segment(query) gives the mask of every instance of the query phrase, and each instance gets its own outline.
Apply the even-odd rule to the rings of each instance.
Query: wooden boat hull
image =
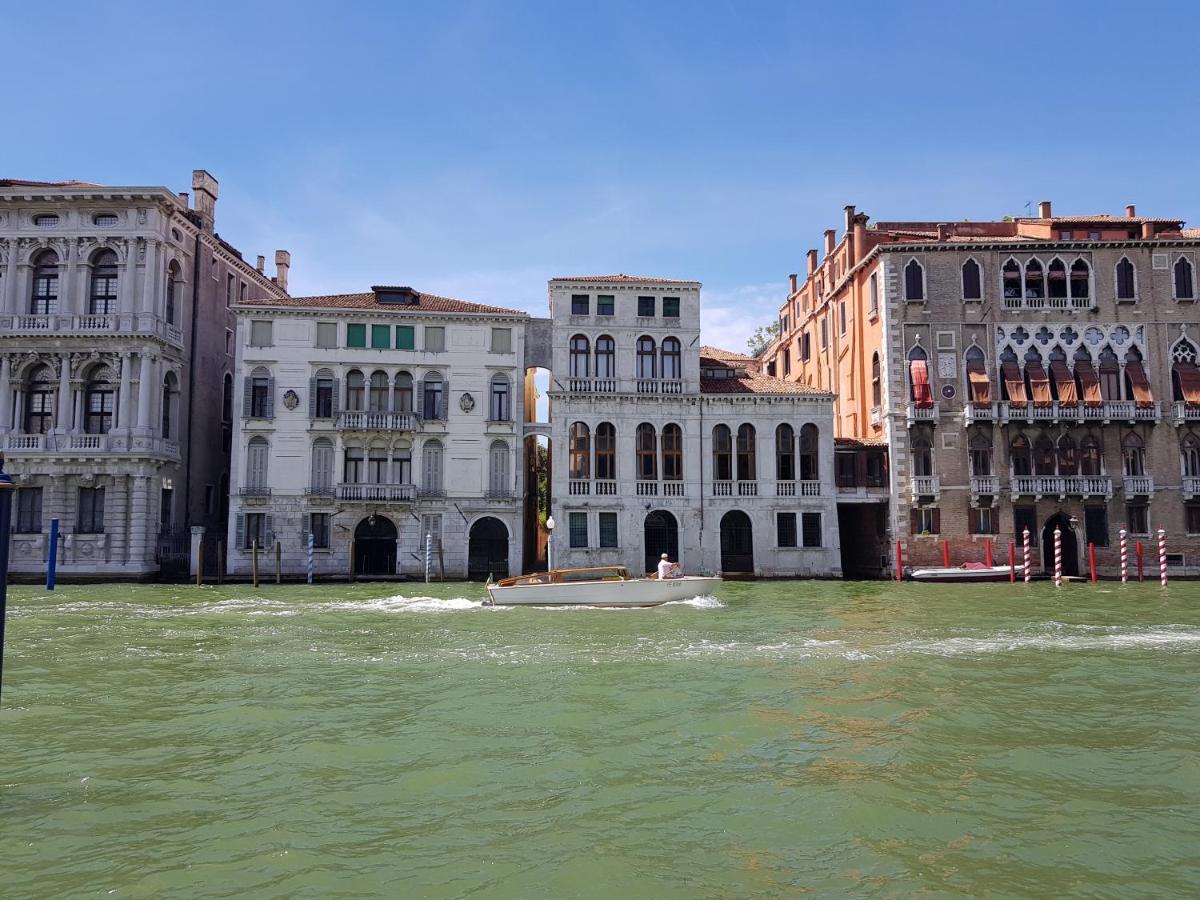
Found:
[[[996,582],[1009,581],[1010,569],[1008,565],[974,568],[954,567],[926,567],[909,570],[905,576],[912,581],[932,583]],[[1017,565],[1015,569],[1017,578],[1023,578],[1023,566]]]
[[[720,577],[686,576],[681,578],[660,580],[648,578],[642,579],[583,581],[565,583],[527,584],[504,586],[489,584],[487,588],[491,601],[496,605],[511,606],[576,606],[609,607],[649,607],[711,594],[721,582]]]

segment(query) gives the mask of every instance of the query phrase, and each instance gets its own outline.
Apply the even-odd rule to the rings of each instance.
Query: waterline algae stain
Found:
[[[486,608],[480,585],[365,585],[208,588],[106,586],[12,591],[4,706],[0,714],[0,854],[5,898],[77,896],[706,897],[981,895],[1184,896],[1200,886],[1200,773],[1194,750],[1200,743],[1200,585],[1017,587],[774,582],[724,584],[717,597],[635,610]]]

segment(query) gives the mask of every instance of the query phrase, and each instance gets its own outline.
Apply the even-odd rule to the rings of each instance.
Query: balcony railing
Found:
[[[616,379],[608,378],[573,378],[568,379],[568,388],[571,393],[615,393],[617,389]]]
[[[1106,401],[1102,404],[1089,406],[1083,404],[1065,405],[1054,402],[1045,406],[1037,406],[1030,404],[1015,406],[1008,402],[999,402],[999,418],[1002,423],[1013,421],[1033,422],[1082,421],[1106,423],[1110,421],[1157,421],[1162,417],[1158,402],[1146,407],[1139,406],[1133,401]]]
[[[638,496],[658,496],[658,481],[638,480],[636,483],[636,492]]]
[[[1111,478],[1106,476],[1013,476],[1011,480],[1011,491],[1014,496],[1074,496],[1111,498],[1113,490]]]
[[[1095,304],[1092,297],[1003,297],[1003,305],[1004,309],[1093,309]]]
[[[485,492],[485,498],[492,500],[512,500],[515,494],[511,488],[503,487],[488,487]]]
[[[584,496],[590,494],[591,482],[587,480],[579,479],[569,479],[568,484],[568,493],[572,496]]]
[[[7,450],[18,453],[31,452],[59,453],[84,452],[91,454],[110,453],[143,455],[149,453],[179,456],[179,446],[177,442],[155,438],[134,448],[128,435],[98,434],[68,434],[54,433],[46,435],[14,433],[4,439],[3,444]]]
[[[985,495],[994,495],[998,493],[999,480],[997,476],[971,476],[971,493],[976,496]]]
[[[796,496],[797,484],[794,480],[776,481],[776,496],[786,497],[791,496]]]
[[[91,450],[98,451],[107,449],[107,434],[82,434],[82,435],[69,435],[69,449],[76,450]]]
[[[786,480],[776,482],[776,496],[786,497],[795,496],[821,496],[821,482],[816,480]]]
[[[415,495],[415,486],[411,484],[359,483],[344,483],[337,486],[337,495],[339,499],[364,502],[411,502]]]
[[[270,497],[272,494],[272,488],[268,486],[258,485],[244,485],[239,488],[239,495],[243,497]]]
[[[635,387],[638,394],[662,394],[675,395],[683,393],[683,384],[682,380],[666,379],[637,379]]]
[[[333,498],[335,495],[335,487],[331,484],[329,485],[322,485],[310,486],[305,489],[305,495],[312,498]]]
[[[936,403],[929,407],[919,407],[913,403],[909,403],[907,409],[907,415],[908,423],[911,424],[918,422],[931,422],[936,423],[939,418],[939,410]]]
[[[1123,483],[1124,492],[1126,496],[1149,496],[1154,493],[1153,476],[1124,476]]]
[[[664,481],[662,484],[663,495],[668,496],[681,497],[686,496],[685,482],[681,481]]]
[[[737,492],[738,496],[758,496],[758,486],[756,481],[737,481]]]
[[[1175,421],[1176,425],[1181,425],[1185,422],[1195,422],[1200,421],[1200,405],[1191,405],[1184,401],[1175,401]]]
[[[40,434],[11,434],[8,436],[7,447],[9,450],[32,451],[42,450],[46,435]]]
[[[1185,498],[1189,499],[1200,496],[1200,476],[1184,476],[1182,485]]]
[[[940,477],[935,475],[933,476],[912,476],[912,495],[914,499],[924,497],[938,497],[940,494]]]
[[[413,413],[405,412],[358,411],[344,411],[339,414],[338,421],[338,427],[353,430],[386,431],[414,431],[416,427],[416,417]]]
[[[733,496],[733,486],[734,482],[726,480],[714,481],[712,484],[713,492],[713,496]]]
[[[870,409],[870,421],[872,425],[880,425],[882,416],[880,407],[875,406]]]
[[[991,422],[995,420],[996,416],[996,404],[978,405],[968,402],[965,408],[965,420],[968,425],[975,424],[981,422]]]

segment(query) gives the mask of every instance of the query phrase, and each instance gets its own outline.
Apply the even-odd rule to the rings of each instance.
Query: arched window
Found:
[[[1122,447],[1124,470],[1125,476],[1136,477],[1145,476],[1145,453],[1143,441],[1136,433],[1131,432],[1122,439]]]
[[[495,373],[492,378],[490,384],[489,417],[490,421],[504,422],[511,421],[510,394],[510,384],[507,376],[501,373]]]
[[[987,477],[994,474],[992,441],[990,435],[980,431],[975,431],[969,440],[969,446],[971,469],[971,475],[977,477]]]
[[[327,495],[333,492],[333,480],[334,446],[330,438],[322,437],[313,441],[310,483],[310,493],[317,495]]]
[[[1056,450],[1053,442],[1048,436],[1043,434],[1035,440],[1033,450],[1034,474],[1040,476],[1052,476],[1056,474]]]
[[[576,378],[585,378],[589,376],[589,342],[587,337],[580,333],[570,338],[569,345],[569,352],[570,376]]]
[[[605,378],[610,379],[615,377],[615,341],[611,336],[603,335],[596,339],[595,346],[595,374],[597,378]]]
[[[422,409],[421,414],[423,418],[433,420],[446,420],[446,409],[444,383],[443,377],[437,372],[431,372],[426,375],[422,383],[423,387]]]
[[[89,313],[95,315],[106,315],[114,313],[117,299],[117,257],[115,252],[109,249],[105,249],[96,253],[92,259],[91,281],[89,296]]]
[[[373,484],[388,484],[389,468],[389,462],[388,447],[381,443],[373,443],[367,450],[367,482]]]
[[[677,338],[669,337],[663,339],[661,347],[661,371],[663,379],[672,380],[678,380],[682,378],[682,361],[681,343]]]
[[[1084,259],[1078,259],[1071,265],[1070,276],[1070,295],[1073,300],[1087,300],[1090,296],[1090,267]]]
[[[1048,296],[1053,299],[1066,299],[1068,295],[1067,272],[1065,264],[1061,259],[1056,257],[1050,261],[1047,272],[1048,279]]]
[[[794,432],[791,426],[787,424],[780,424],[776,430],[776,481],[792,481],[796,479],[795,468],[795,445]]]
[[[47,366],[39,365],[30,374],[25,387],[25,405],[24,428],[26,434],[47,434],[53,427],[55,392],[53,371]]]
[[[807,423],[800,429],[799,442],[799,467],[800,479],[804,481],[814,481],[819,480],[819,430],[815,424]]]
[[[980,265],[971,257],[961,267],[962,297],[965,300],[977,300],[982,299],[982,282]]]
[[[247,459],[245,485],[251,490],[262,490],[268,486],[268,469],[269,447],[267,440],[261,436],[254,436],[249,440],[247,448]]]
[[[683,481],[682,460],[682,431],[679,425],[671,423],[664,426],[661,439],[662,461],[662,473],[664,481]]]
[[[112,429],[116,392],[114,379],[108,367],[102,365],[94,367],[88,378],[85,389],[85,412],[84,429],[86,434],[106,434]],[[164,420],[167,415],[164,411]]]
[[[1025,265],[1025,298],[1030,299],[1045,299],[1045,274],[1040,260],[1031,257]]]
[[[737,476],[738,481],[756,481],[756,432],[754,426],[748,423],[743,423],[739,428],[737,434],[736,458]]]
[[[1188,434],[1181,442],[1181,460],[1182,474],[1187,477],[1200,477],[1200,438],[1193,434]]]
[[[1171,351],[1172,367],[1172,393],[1174,401],[1184,403],[1193,408],[1200,407],[1200,371],[1197,367],[1198,354],[1195,346],[1185,338],[1180,338],[1173,346]]]
[[[1032,459],[1029,441],[1023,434],[1018,434],[1010,442],[1010,466],[1014,476],[1028,476],[1032,474]]]
[[[1190,261],[1181,255],[1174,265],[1174,293],[1175,299],[1183,299],[1190,300],[1195,299],[1195,294],[1193,272],[1193,267]]]
[[[376,370],[370,375],[368,401],[368,410],[372,412],[386,412],[389,407],[389,379],[387,373],[381,370]]]
[[[1010,301],[1017,301],[1006,305],[1019,305],[1019,301],[1023,296],[1021,267],[1015,259],[1009,258],[1002,268],[1002,287],[1004,298]]]
[[[929,380],[928,363],[928,354],[922,347],[916,346],[908,353],[910,381],[910,398],[917,408],[930,409],[934,407],[934,398]]]
[[[924,274],[923,267],[916,259],[912,259],[906,264],[904,272],[906,301],[924,300]]]
[[[933,464],[932,441],[928,436],[923,434],[913,438],[912,444],[912,464],[914,477],[928,477],[933,475]]]
[[[347,484],[359,484],[364,482],[365,470],[365,454],[363,448],[356,446],[347,446],[344,451],[344,459],[343,482]]]
[[[657,377],[656,360],[656,347],[654,339],[648,336],[643,336],[638,338],[636,345],[637,367],[637,379],[653,379]]]
[[[413,378],[410,372],[400,371],[394,377],[394,412],[409,413],[413,411]]]
[[[162,391],[161,416],[161,423],[162,439],[167,440],[178,440],[173,431],[173,425],[176,418],[176,409],[179,389],[178,380],[174,372],[169,372],[165,375]]]
[[[637,427],[635,446],[637,479],[642,480],[657,480],[657,444],[654,426],[648,423],[642,423]]]
[[[1089,477],[1100,477],[1103,473],[1102,459],[1099,441],[1094,435],[1088,434],[1083,437],[1080,443],[1080,474]]]
[[[437,439],[426,441],[423,447],[422,460],[422,492],[428,495],[438,496],[444,493],[443,482],[443,444]]]
[[[878,410],[881,406],[881,366],[879,352],[874,352],[872,358],[872,405],[873,409]]]
[[[569,478],[578,480],[590,478],[589,466],[590,454],[590,431],[588,425],[583,422],[575,422],[570,425],[569,432]]]
[[[1101,394],[1104,401],[1118,401],[1122,399],[1121,388],[1121,377],[1119,361],[1113,349],[1107,346],[1100,352],[1098,373],[1100,382]]]
[[[362,411],[364,407],[364,392],[365,380],[362,371],[355,369],[346,374],[346,409],[350,411]]]
[[[1075,476],[1078,472],[1078,457],[1076,443],[1069,435],[1063,435],[1059,438],[1057,450],[1058,474],[1062,476]]]
[[[510,495],[509,478],[509,446],[505,441],[497,439],[492,442],[489,449],[489,495],[493,497],[506,497]]]
[[[1123,256],[1118,262],[1115,269],[1116,295],[1118,300],[1124,299],[1129,300],[1136,299],[1136,274],[1135,267],[1129,259]]]
[[[596,479],[611,480],[616,480],[616,443],[615,428],[611,423],[603,422],[597,426],[595,434],[595,475]]]
[[[52,250],[44,250],[33,259],[33,277],[30,306],[30,313],[34,315],[48,315],[56,312],[59,286],[58,257]]]
[[[714,427],[712,436],[713,454],[713,477],[715,481],[731,481],[733,477],[733,469],[732,436],[728,426],[721,424]]]
[[[170,324],[176,324],[178,287],[181,277],[181,271],[177,261],[172,260],[167,269],[165,307],[165,319]]]

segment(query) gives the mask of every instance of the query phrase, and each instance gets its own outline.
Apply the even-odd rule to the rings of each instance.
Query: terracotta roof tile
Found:
[[[414,291],[418,302],[410,304],[380,303],[375,292],[300,297],[258,298],[236,304],[242,307],[318,308],[385,311],[395,313],[445,312],[450,313],[485,313],[528,316],[524,311],[471,302]]]
[[[828,391],[770,376],[754,374],[732,378],[701,378],[700,383],[701,394],[759,394],[833,396]]]
[[[1056,216],[1044,219],[1037,217],[1019,217],[1014,220],[1023,223],[1039,223],[1068,224],[1072,223],[1089,224],[1106,224],[1119,226],[1126,225],[1139,225],[1143,223],[1170,224],[1180,225],[1184,220],[1176,218],[1157,218],[1137,216],[1131,217],[1103,214],[1099,215],[1063,216]]]
[[[698,281],[669,279],[645,276],[638,276],[623,274],[606,275],[559,276],[551,279],[551,283],[560,282],[593,282],[616,283],[635,283],[677,285],[699,285]]]
[[[88,182],[76,181],[49,182],[15,179],[10,179],[0,178],[0,187],[97,187],[97,184]]]
[[[741,362],[756,363],[760,360],[753,356],[710,346],[705,345],[700,347],[699,352],[702,360],[707,358],[719,362]]]

